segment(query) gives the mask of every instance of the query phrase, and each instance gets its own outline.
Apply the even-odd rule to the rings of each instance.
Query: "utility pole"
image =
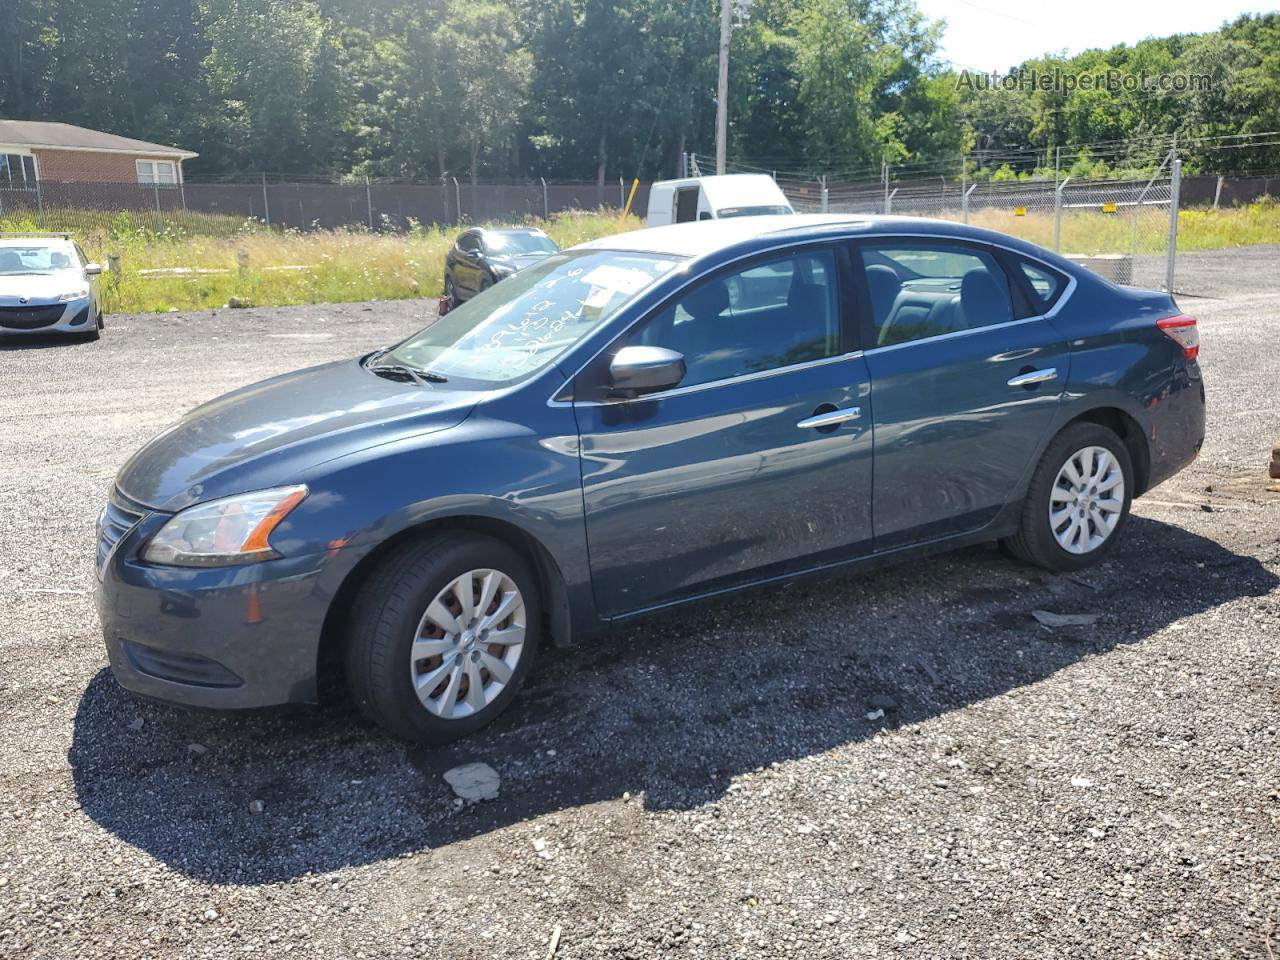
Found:
[[[728,60],[732,25],[731,20],[731,0],[720,0],[721,8],[718,93],[716,123],[716,175],[724,175],[726,171],[727,139]]]

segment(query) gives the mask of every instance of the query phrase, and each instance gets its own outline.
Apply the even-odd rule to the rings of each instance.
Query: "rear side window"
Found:
[[[1046,267],[1020,259],[1019,266],[1031,288],[1033,305],[1042,311],[1050,308],[1058,299],[1067,281],[1063,275]]]
[[[893,244],[867,243],[861,249],[871,309],[867,346],[888,346],[1008,322],[1014,318],[1007,276],[993,255],[985,250],[946,243]]]

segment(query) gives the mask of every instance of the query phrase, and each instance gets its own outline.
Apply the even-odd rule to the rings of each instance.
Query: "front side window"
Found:
[[[673,349],[684,356],[687,373],[680,386],[696,385],[838,355],[840,351],[840,319],[835,257],[828,249],[779,256],[702,282],[644,324],[630,342]]]
[[[895,244],[870,242],[861,247],[871,311],[869,345],[886,346],[1012,321],[1013,315],[1007,276],[992,254],[976,248],[944,243]]]
[[[396,347],[389,355],[395,362],[448,377],[499,383],[514,381],[542,369],[607,321],[626,303],[677,266],[681,258],[628,252],[587,250],[555,254],[493,286],[454,309],[430,327]]]

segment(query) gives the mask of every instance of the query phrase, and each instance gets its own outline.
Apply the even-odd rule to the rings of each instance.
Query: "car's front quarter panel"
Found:
[[[589,580],[586,560],[576,428],[570,408],[507,398],[491,406],[483,403],[465,423],[423,441],[401,440],[325,464],[323,476],[304,480],[313,490],[272,543],[283,553],[307,552],[319,545],[360,556],[409,529],[440,520],[475,517],[504,522],[533,536],[553,558],[568,584]],[[522,422],[515,418],[524,407]]]
[[[159,566],[142,561],[141,548],[169,517],[153,513],[121,541],[102,573],[97,596],[116,677],[134,691],[196,706],[255,707],[314,699],[319,644],[330,607],[364,560],[390,540],[436,521],[488,520],[522,531],[544,547],[564,585],[574,631],[594,627],[583,520],[576,430],[571,408],[545,405],[546,387],[534,387],[539,403],[518,391],[484,405],[463,424],[434,434],[392,441],[323,463],[295,477],[309,487],[309,495],[277,528],[270,541],[281,558],[254,564],[208,569]],[[235,689],[173,683],[142,673],[126,654],[127,640],[173,655],[210,658],[244,681]]]

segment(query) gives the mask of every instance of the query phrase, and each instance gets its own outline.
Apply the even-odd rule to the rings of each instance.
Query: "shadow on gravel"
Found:
[[[616,800],[627,790],[651,809],[686,809],[718,799],[736,774],[866,739],[884,726],[918,722],[1042,679],[1073,663],[1143,639],[1171,623],[1245,596],[1263,596],[1279,582],[1257,560],[1170,525],[1135,517],[1122,544],[1107,564],[1071,577],[1031,570],[984,548],[908,564],[872,576],[807,580],[640,623],[581,649],[545,650],[528,689],[507,714],[482,734],[447,748],[412,748],[380,734],[345,705],[300,713],[239,716],[191,713],[134,699],[120,690],[105,670],[92,680],[79,705],[69,757],[81,807],[100,826],[179,871],[215,883],[267,883],[437,848],[533,817]],[[440,773],[469,760],[489,762],[503,777],[498,800],[459,812]],[[1093,626],[1047,631],[1029,615],[1034,608],[1103,614]],[[867,721],[873,696],[893,699],[885,720]],[[264,801],[264,813],[250,813],[252,800]]]
[[[60,335],[36,334],[17,336],[8,336],[0,333],[0,352],[4,352],[43,349],[81,345],[87,345],[91,342],[79,335],[73,334]]]

